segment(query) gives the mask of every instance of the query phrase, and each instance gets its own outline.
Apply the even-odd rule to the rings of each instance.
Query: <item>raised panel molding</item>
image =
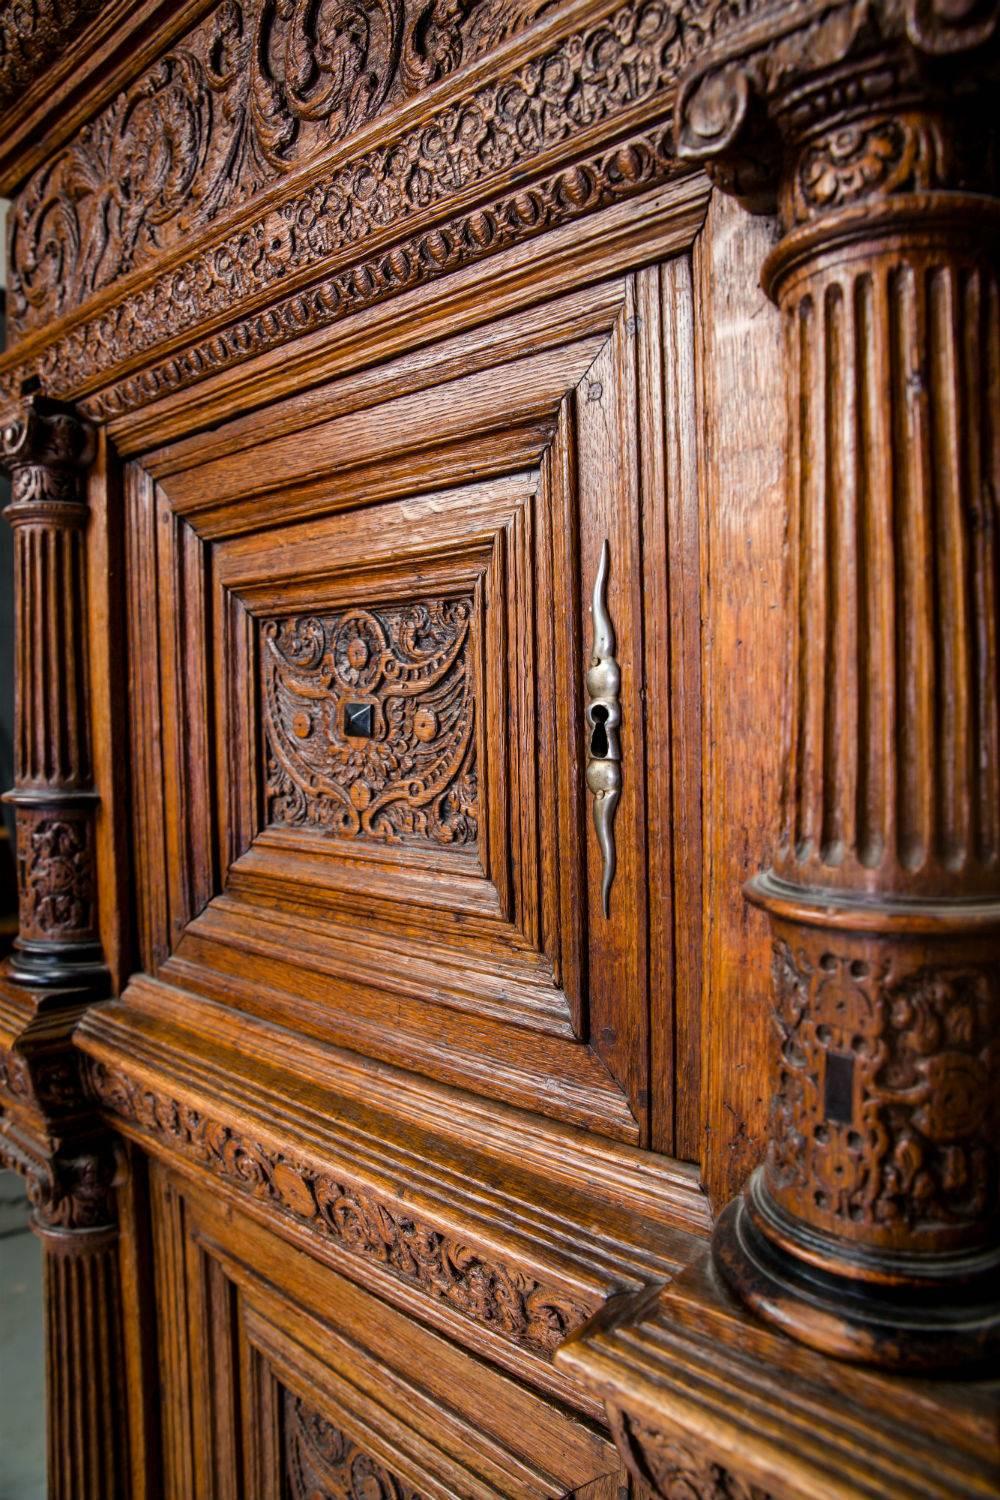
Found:
[[[155,1164],[151,1176],[158,1304],[170,1314],[172,1331],[161,1371],[167,1412],[165,1492],[170,1499],[226,1500],[235,1493],[259,1500],[288,1494],[302,1500],[369,1500],[370,1496],[435,1500],[559,1500],[596,1480],[595,1497],[615,1494],[600,1481],[623,1472],[608,1438],[556,1400],[527,1389],[298,1252],[282,1246],[280,1287],[273,1278],[277,1242],[267,1228],[235,1220],[212,1194]]]
[[[272,436],[256,444],[249,479],[242,430],[169,445],[127,471],[127,510],[143,968],[193,992],[443,1079],[626,1139],[672,1144],[674,1076],[651,1099],[646,1050],[633,1042],[653,1025],[644,941],[632,940],[650,919],[648,862],[675,859],[670,830],[647,855],[647,798],[663,796],[658,724],[647,721],[641,597],[667,549],[663,532],[641,539],[639,495],[666,482],[656,441],[636,440],[637,412],[663,410],[663,369],[654,341],[668,301],[690,297],[686,281],[650,271],[569,302],[522,353],[520,326],[501,323],[481,333],[483,368],[454,379],[447,343],[421,363],[383,366],[360,405],[338,406],[338,387],[305,404],[292,397],[271,411]],[[617,819],[619,865],[609,916],[603,910],[601,856],[584,803],[584,661],[592,580],[606,539],[622,678],[623,792]],[[662,975],[655,1004],[671,1006],[670,974]],[[344,716],[353,704],[362,733],[349,735]],[[252,980],[239,954],[254,955]]]

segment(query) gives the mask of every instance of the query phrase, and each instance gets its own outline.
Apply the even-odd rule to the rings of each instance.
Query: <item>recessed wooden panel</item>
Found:
[[[662,464],[638,432],[640,411],[663,401],[662,362],[642,342],[655,334],[661,282],[654,272],[620,282],[618,301],[595,289],[592,330],[582,328],[579,296],[567,311],[567,343],[549,309],[546,346],[505,359],[503,324],[489,329],[490,367],[455,379],[447,348],[441,351],[442,384],[429,386],[425,355],[412,394],[392,365],[364,408],[315,419],[315,397],[256,450],[246,424],[234,424],[231,449],[220,451],[220,433],[156,454],[157,484],[133,468],[130,509],[134,587],[155,576],[160,654],[148,674],[133,666],[139,798],[149,836],[138,851],[146,894],[145,964],[175,984],[369,1054],[633,1141],[650,1130],[648,925],[650,859],[673,858],[669,845],[648,849],[647,768],[660,776],[662,728],[647,718],[644,594],[664,567],[662,527],[645,554],[641,507],[662,503]],[[604,854],[591,824],[583,714],[593,581],[605,541],[611,561],[608,598],[621,670],[623,789],[615,823],[617,868],[606,915],[601,895]],[[150,599],[133,591],[133,626],[141,658]]]
[[[615,1500],[625,1476],[609,1439],[577,1415],[470,1355],[249,1221],[238,1221],[207,1192],[154,1164],[151,1171],[158,1307],[165,1330],[161,1368],[167,1423],[166,1494],[201,1500],[266,1500],[387,1494],[401,1500],[554,1500],[594,1484],[593,1500]]]

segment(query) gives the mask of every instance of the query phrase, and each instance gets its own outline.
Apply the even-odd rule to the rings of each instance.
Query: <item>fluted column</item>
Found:
[[[98,1149],[88,1155],[60,1163],[52,1179],[58,1185],[37,1194],[32,1226],[43,1244],[47,1406],[47,1500],[124,1500],[128,1492],[128,1439],[125,1408],[117,1225],[112,1190],[113,1158]]]
[[[12,475],[12,500],[4,513],[15,535],[15,789],[7,796],[16,806],[20,929],[12,958],[0,968],[0,1099],[3,1110],[0,1159],[24,1173],[34,1211],[33,1226],[44,1248],[49,1500],[127,1500],[127,1449],[113,1142],[97,1120],[83,1087],[72,1032],[84,1005],[109,993],[99,936],[94,828],[97,800],[93,779],[87,686],[85,544],[88,511],[84,481],[94,448],[92,431],[69,409],[33,394],[24,402],[20,417],[0,433],[0,462]]]
[[[11,978],[30,987],[94,988],[106,981],[98,935],[94,838],[95,805],[88,720],[84,548],[87,508],[82,484],[93,449],[91,429],[70,410],[36,395],[26,400],[21,417],[2,432],[0,460],[12,477],[12,499],[4,514],[15,535],[15,789],[7,796],[16,806],[19,891],[19,932],[10,969]]]
[[[788,532],[791,634],[781,839],[774,863],[747,891],[773,921],[773,1103],[767,1162],[721,1219],[714,1242],[717,1265],[758,1313],[826,1352],[902,1368],[939,1368],[983,1360],[997,1341],[1000,1273],[1000,730],[1000,536],[1000,308],[997,283],[1000,207],[986,179],[990,112],[981,103],[991,63],[996,5],[900,4],[763,6],[686,80],[678,106],[679,149],[713,165],[721,185],[760,206],[772,175],[785,234],[763,269],[763,282],[784,315],[789,412]]]

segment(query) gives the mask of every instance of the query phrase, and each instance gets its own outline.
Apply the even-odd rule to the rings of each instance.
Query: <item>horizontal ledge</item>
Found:
[[[798,886],[782,880],[769,871],[752,878],[743,888],[749,901],[774,916],[812,926],[889,936],[934,935],[949,937],[964,935],[987,935],[1000,929],[1000,898],[962,899],[911,897],[854,892]]]

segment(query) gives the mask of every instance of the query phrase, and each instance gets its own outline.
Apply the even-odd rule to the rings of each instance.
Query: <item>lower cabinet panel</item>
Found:
[[[633,1492],[610,1437],[585,1420],[468,1353],[237,1213],[203,1187],[151,1162],[150,1179],[167,1500],[401,1500],[584,1497],[588,1500],[622,1500]]]

